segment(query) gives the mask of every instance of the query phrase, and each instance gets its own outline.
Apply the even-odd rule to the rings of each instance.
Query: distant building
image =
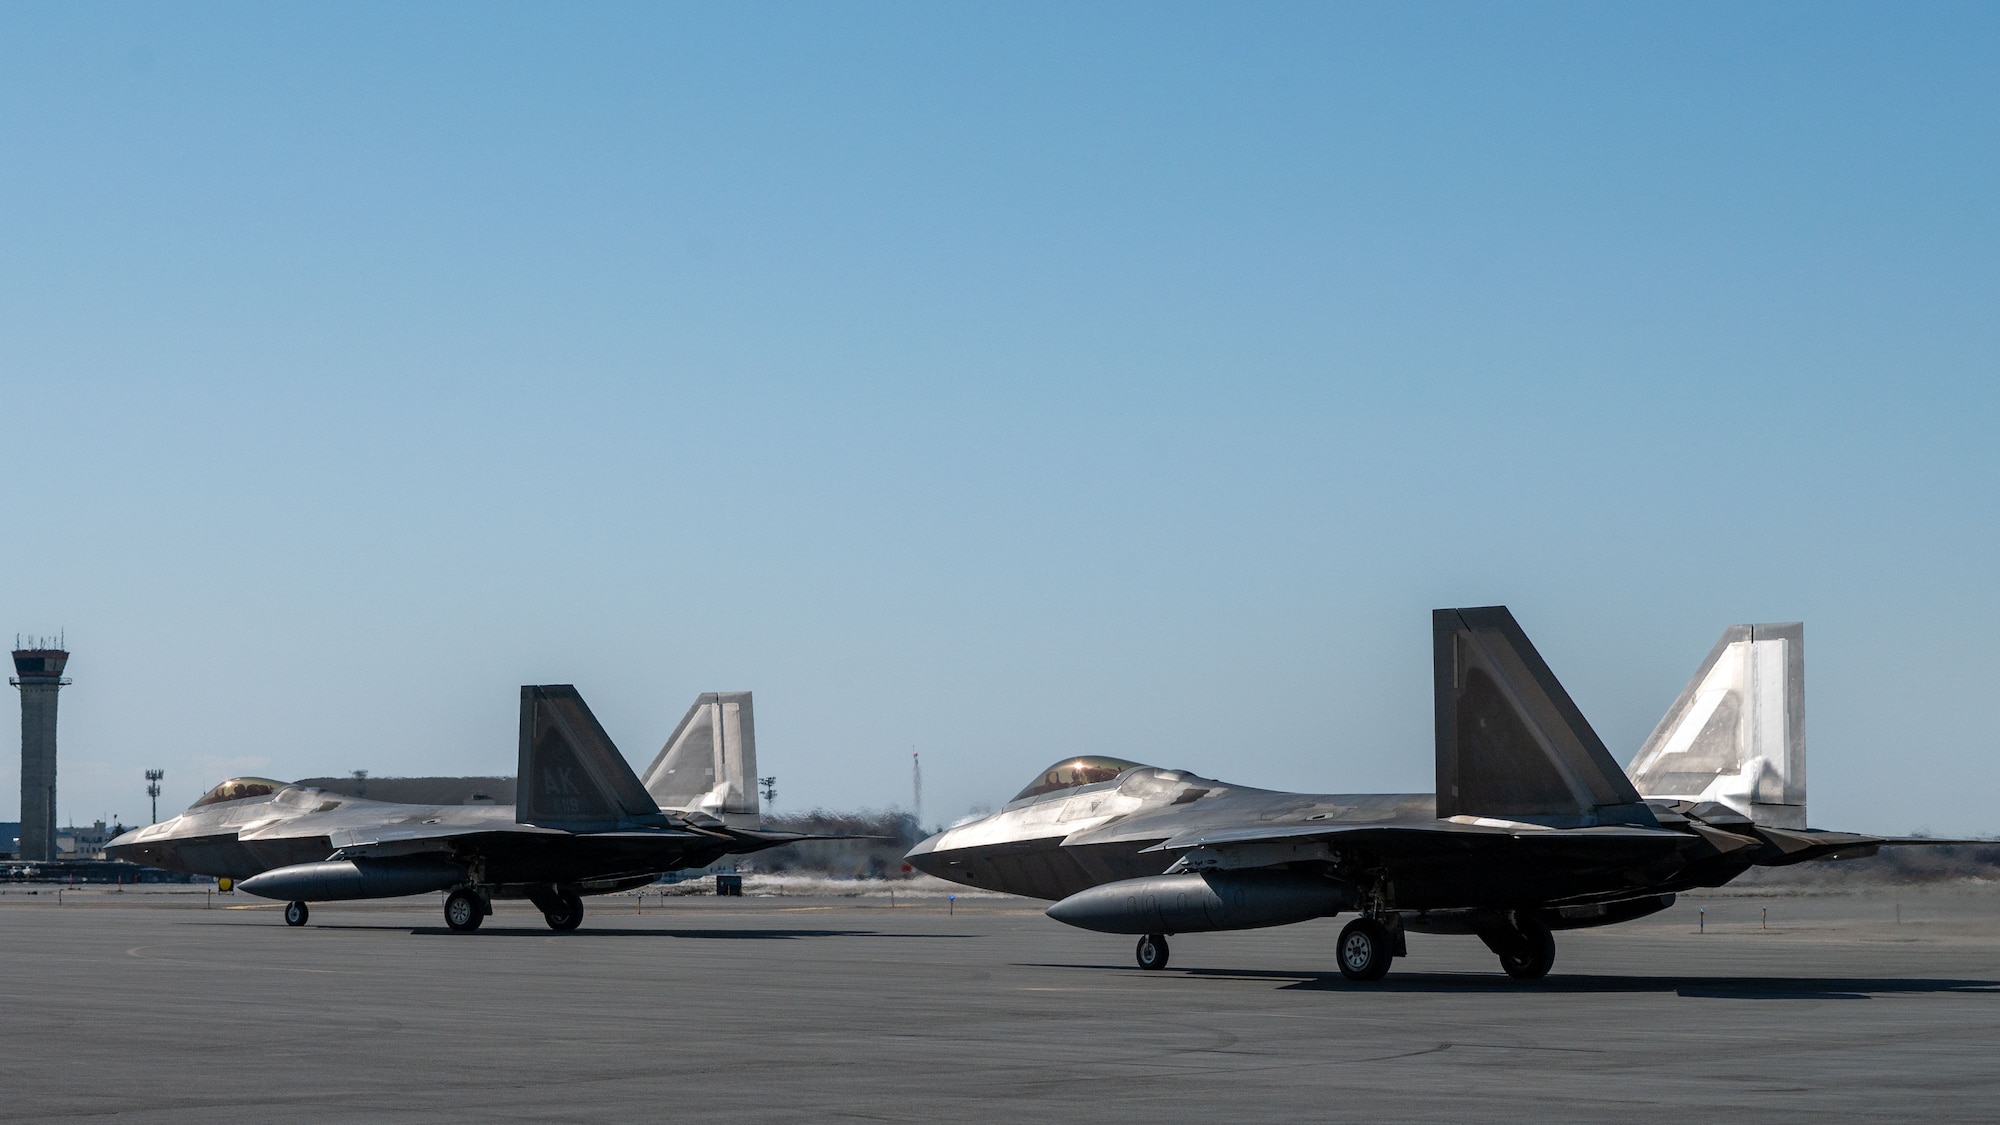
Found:
[[[123,825],[107,826],[103,820],[97,820],[90,828],[72,826],[58,830],[56,838],[57,859],[103,859],[105,846],[112,839],[127,830]]]

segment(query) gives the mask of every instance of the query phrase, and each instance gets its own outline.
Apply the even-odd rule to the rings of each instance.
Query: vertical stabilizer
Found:
[[[1630,764],[1629,773],[1638,790],[1648,798],[1721,803],[1770,828],[1806,828],[1806,794],[1802,622],[1730,626]]]
[[[1557,826],[1657,823],[1633,786],[1505,607],[1440,609],[1433,613],[1438,816],[1465,815],[1537,822]]]
[[[519,823],[583,832],[604,831],[662,822],[661,812],[573,686],[567,685],[522,686],[516,815]]]
[[[663,809],[706,813],[733,827],[756,828],[762,823],[758,801],[754,730],[751,692],[705,693],[699,696],[644,774],[644,787]]]

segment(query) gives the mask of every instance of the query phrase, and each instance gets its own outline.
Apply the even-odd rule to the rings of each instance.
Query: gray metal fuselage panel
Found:
[[[434,853],[481,866],[484,882],[496,884],[579,883],[704,865],[732,851],[757,850],[718,833],[677,829],[581,834],[517,824],[514,806],[486,805],[433,806],[381,802],[291,787],[274,794],[196,808],[171,819],[127,833],[107,848],[108,853],[149,866],[237,880],[279,867],[322,861],[336,854],[348,857]]]
[[[1605,898],[1723,882],[1750,866],[1748,858],[1706,856],[1710,866],[1690,874],[1688,851],[1715,851],[1691,831],[1652,829],[1556,829],[1467,818],[1440,821],[1431,794],[1314,794],[1267,791],[1146,766],[1112,781],[1014,802],[996,814],[951,827],[916,846],[908,860],[920,870],[967,885],[1054,901],[1105,883],[1160,874],[1177,864],[1227,869],[1304,868],[1355,882],[1384,879],[1398,909],[1485,909]],[[1173,846],[1212,835],[1222,842]]]

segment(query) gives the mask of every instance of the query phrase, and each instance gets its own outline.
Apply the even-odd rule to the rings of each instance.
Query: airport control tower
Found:
[[[57,702],[60,689],[71,682],[62,676],[69,655],[59,639],[53,646],[44,638],[25,648],[17,635],[17,647],[12,654],[17,675],[9,681],[20,689],[22,714],[21,761],[20,859],[46,862],[56,858],[56,805]]]

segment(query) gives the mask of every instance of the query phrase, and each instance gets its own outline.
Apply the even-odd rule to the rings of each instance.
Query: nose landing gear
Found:
[[[1140,938],[1136,948],[1136,957],[1139,967],[1148,970],[1165,969],[1169,959],[1169,947],[1165,934],[1149,934]]]
[[[284,917],[287,925],[295,927],[305,926],[309,917],[309,908],[307,903],[303,901],[292,901],[285,906]]]

